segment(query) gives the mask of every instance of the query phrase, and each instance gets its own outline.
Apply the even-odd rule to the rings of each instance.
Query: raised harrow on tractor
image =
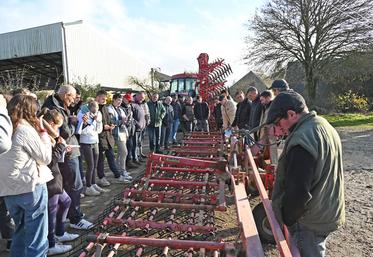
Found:
[[[273,182],[272,178],[263,174],[274,174],[273,169],[266,158],[253,157],[250,149],[241,134],[234,135],[228,139],[224,138],[220,133],[202,133],[194,132],[185,136],[180,146],[174,147],[171,151],[172,155],[151,154],[148,156],[145,174],[140,180],[125,188],[121,196],[116,199],[105,213],[100,224],[96,225],[95,234],[91,234],[86,237],[87,242],[77,256],[81,257],[92,256],[216,256],[234,256],[261,257],[265,256],[251,208],[247,191],[248,184],[252,182],[259,193],[268,226],[275,240],[280,256],[299,256],[296,250],[291,248],[285,239],[283,232],[273,215],[267,192],[271,190],[271,185],[264,184]],[[227,197],[233,197],[237,216],[237,233],[235,240],[223,241],[217,216],[219,213],[224,214],[228,208]],[[268,165],[267,170],[259,172],[257,164]]]

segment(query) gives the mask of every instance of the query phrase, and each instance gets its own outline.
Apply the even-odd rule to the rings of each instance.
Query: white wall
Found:
[[[135,76],[141,79],[146,79],[149,75],[150,67],[139,60],[133,57],[103,35],[86,24],[80,23],[64,24],[66,40],[67,63],[70,82],[75,82],[78,78],[82,79],[86,76],[89,83],[96,84],[100,83],[102,86],[124,88],[129,88],[128,77]]]

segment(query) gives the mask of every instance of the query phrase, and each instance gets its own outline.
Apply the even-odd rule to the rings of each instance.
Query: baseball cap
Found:
[[[279,79],[281,80],[274,80],[270,88],[268,89],[289,89],[289,87],[287,81],[283,79]]]
[[[277,95],[271,104],[268,113],[266,124],[270,124],[274,123],[277,119],[285,116],[288,110],[292,110],[296,112],[300,112],[303,111],[306,106],[306,103],[304,98],[298,93],[292,90],[290,91],[281,92],[279,95]]]
[[[133,98],[131,93],[125,93],[127,94],[123,95],[123,99],[125,99],[129,101],[129,102],[133,101]]]

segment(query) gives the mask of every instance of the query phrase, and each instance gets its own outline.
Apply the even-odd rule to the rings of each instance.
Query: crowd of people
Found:
[[[275,126],[287,136],[283,152],[279,159],[275,188],[273,194],[273,207],[279,223],[286,224],[303,256],[324,256],[326,236],[344,223],[343,174],[340,139],[333,127],[314,112],[309,112],[302,96],[290,89],[285,80],[275,80],[270,89],[260,92],[253,85],[245,91],[236,92],[233,99],[225,89],[214,101],[212,109],[202,96],[195,97],[172,94],[161,101],[157,93],[152,94],[147,102],[145,92],[114,94],[111,103],[107,103],[107,92],[103,90],[97,92],[95,98],[81,99],[80,92],[71,85],[63,85],[53,94],[47,97],[41,107],[35,95],[25,90],[16,90],[5,99],[0,93],[0,164],[3,170],[0,174],[0,228],[2,237],[8,240],[7,248],[12,257],[35,257],[65,253],[73,248],[67,243],[74,240],[80,235],[64,231],[67,220],[70,227],[79,230],[89,230],[94,225],[86,219],[80,205],[81,197],[96,197],[107,192],[105,188],[111,185],[104,171],[105,158],[117,183],[130,183],[137,174],[137,167],[146,160],[143,144],[145,134],[149,139],[149,151],[161,154],[169,150],[170,144],[178,144],[177,131],[189,132],[196,131],[210,132],[211,126],[209,122],[211,114],[217,130],[240,129],[251,130],[258,127]],[[265,133],[260,128],[253,133],[256,140],[261,140]]]

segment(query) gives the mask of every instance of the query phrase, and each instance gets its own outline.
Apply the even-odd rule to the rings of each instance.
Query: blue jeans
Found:
[[[114,150],[109,145],[109,148],[108,149],[104,149],[100,147],[99,146],[99,151],[97,169],[97,174],[99,179],[103,179],[101,178],[105,177],[104,166],[104,158],[106,156],[108,164],[110,169],[113,173],[115,177],[115,178],[119,178],[121,173],[120,172],[120,171],[116,164]]]
[[[173,142],[176,142],[176,138],[178,130],[180,124],[180,120],[179,119],[175,119],[173,122],[172,127],[171,137]]]
[[[48,196],[46,184],[37,185],[34,191],[18,195],[6,196],[4,198],[7,207],[15,223],[15,231],[13,235],[11,248],[10,257],[45,257],[48,249],[48,242],[47,238],[48,234]]]
[[[149,147],[151,152],[154,152],[154,150],[157,152],[161,151],[160,150],[160,141],[161,127],[154,127],[148,126],[149,142]]]
[[[289,227],[287,227],[292,237],[292,243],[296,245],[298,248],[302,257],[324,257],[325,255],[326,243],[326,239],[329,233],[322,233],[311,230],[307,228],[303,225],[299,223],[296,223]]]

